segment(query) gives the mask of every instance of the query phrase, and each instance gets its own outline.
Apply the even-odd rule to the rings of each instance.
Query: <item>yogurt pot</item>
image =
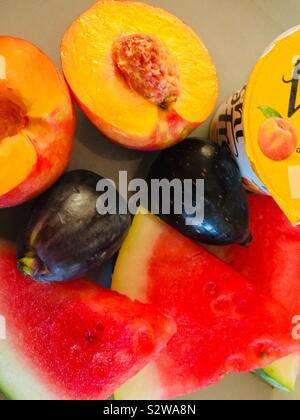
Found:
[[[281,35],[271,44],[257,63],[246,86],[236,93],[225,103],[218,110],[212,122],[210,133],[211,140],[228,144],[240,168],[245,187],[252,192],[271,195],[281,208],[293,225],[300,224],[300,76],[300,25]]]

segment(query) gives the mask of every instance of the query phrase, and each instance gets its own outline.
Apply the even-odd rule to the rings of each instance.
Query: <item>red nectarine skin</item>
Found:
[[[68,88],[64,80],[48,57],[32,44],[24,40],[8,37],[0,37],[0,54],[5,63],[6,69],[6,78],[0,81],[0,130],[0,164],[3,158],[2,169],[5,162],[7,173],[6,179],[1,179],[0,192],[0,208],[16,206],[35,197],[51,186],[61,175],[68,165],[71,155],[75,125],[75,113]],[[31,155],[26,159],[26,155],[29,151]],[[18,165],[22,165],[21,169]]]
[[[195,129],[200,125],[197,123],[189,123],[177,114],[175,110],[172,110],[167,113],[164,111],[160,111],[161,117],[157,126],[149,137],[131,136],[133,135],[128,136],[125,132],[118,130],[95,114],[82,103],[80,101],[73,91],[74,99],[90,120],[107,138],[117,144],[124,145],[126,148],[134,150],[151,151],[161,150],[178,143],[183,140]],[[111,134],[113,131],[113,138]]]
[[[53,117],[49,116],[49,121],[45,123],[45,127],[36,127],[37,132],[40,128],[45,139],[48,130],[48,146],[46,151],[37,137],[32,137],[31,139],[38,153],[38,160],[36,165],[33,169],[28,179],[11,191],[0,197],[0,208],[6,208],[16,206],[36,197],[38,195],[51,187],[64,171],[67,165],[70,160],[73,146],[73,137],[75,129],[75,112],[73,108],[73,116],[71,120],[67,121],[60,121],[58,124]]]
[[[295,150],[297,146],[297,134],[296,130],[292,124],[287,120],[280,118],[270,118],[265,120],[260,127],[258,137],[259,145],[261,149],[265,156],[272,160],[277,161],[281,161],[287,159],[292,155]]]

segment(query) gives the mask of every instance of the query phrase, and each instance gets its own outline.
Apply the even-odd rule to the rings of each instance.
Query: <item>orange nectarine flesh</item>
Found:
[[[27,137],[21,133],[10,138],[8,137],[0,141],[0,195],[4,194],[13,189],[28,177],[37,161],[37,154],[35,148]]]
[[[6,67],[6,80],[2,80],[1,83],[14,90],[21,97],[23,102],[27,107],[29,117],[44,117],[58,107],[62,102],[70,105],[66,96],[66,90],[62,83],[61,77],[50,59],[40,50],[32,44],[24,40],[4,36],[0,38],[0,56],[5,57]]]
[[[28,138],[23,134],[18,134],[26,127],[27,121],[27,110],[19,94],[11,88],[9,88],[2,79],[0,82],[0,196],[13,189],[27,178],[37,161],[37,154],[34,147]]]
[[[218,90],[218,83],[215,68],[206,48],[194,32],[176,17],[165,11],[142,3],[127,1],[102,0],[98,2],[74,22],[65,35],[62,44],[62,61],[64,73],[71,88],[83,108],[113,127],[113,130],[129,133],[133,136],[150,136],[162,122],[161,108],[169,107],[184,120],[194,124],[200,124],[210,115],[215,104]],[[133,37],[139,38],[140,45],[144,44],[145,51],[138,51],[139,46],[128,46]],[[123,42],[131,61],[122,63],[121,47]],[[148,73],[139,66],[139,61],[148,65]],[[144,87],[139,84],[141,77],[145,77]],[[152,75],[158,75],[164,79],[159,81]],[[128,45],[124,41],[127,36]]]

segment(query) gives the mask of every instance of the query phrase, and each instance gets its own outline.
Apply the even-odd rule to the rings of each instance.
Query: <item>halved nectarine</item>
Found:
[[[95,125],[108,137],[126,147],[144,150],[152,150],[165,148],[185,138],[210,115],[216,102],[218,90],[218,82],[215,68],[206,48],[195,33],[179,19],[164,10],[142,3],[129,1],[101,0],[80,16],[65,34],[62,44],[62,63],[65,76],[80,106]]]
[[[0,208],[15,206],[29,200],[45,190],[55,182],[65,169],[69,161],[72,149],[75,120],[74,111],[68,88],[64,80],[48,57],[32,44],[24,40],[8,37],[0,36]]]

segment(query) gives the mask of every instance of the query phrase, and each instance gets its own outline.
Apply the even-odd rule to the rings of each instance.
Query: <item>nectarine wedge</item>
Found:
[[[0,208],[15,206],[24,202],[34,197],[48,188],[58,179],[68,164],[72,150],[75,121],[74,111],[68,88],[63,78],[57,71],[51,60],[36,47],[27,41],[10,37],[0,36]]]
[[[61,51],[64,74],[80,106],[94,124],[110,139],[129,148],[145,150],[153,150],[165,148],[184,139],[199,125],[208,118],[214,107],[218,92],[218,82],[215,68],[206,48],[195,33],[179,19],[164,10],[142,3],[129,1],[101,0],[80,16],[71,26],[63,38]]]

